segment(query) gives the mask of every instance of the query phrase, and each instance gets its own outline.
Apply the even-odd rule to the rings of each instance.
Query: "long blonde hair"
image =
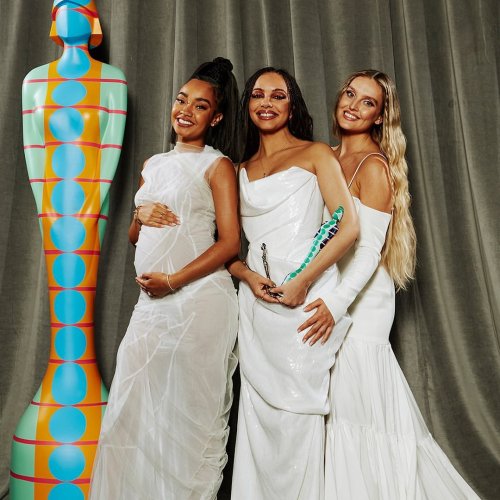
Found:
[[[394,201],[393,212],[381,257],[381,261],[388,271],[395,284],[397,289],[406,289],[408,282],[414,278],[416,262],[416,235],[409,208],[411,201],[408,186],[408,166],[405,159],[406,139],[401,128],[400,107],[399,100],[395,86],[389,76],[382,72],[375,70],[364,70],[352,74],[348,77],[337,96],[333,117],[333,134],[340,138],[342,133],[335,116],[340,99],[347,88],[356,77],[367,77],[376,81],[383,91],[384,97],[382,112],[384,120],[379,124],[372,127],[371,135],[388,161],[390,176],[392,182]]]

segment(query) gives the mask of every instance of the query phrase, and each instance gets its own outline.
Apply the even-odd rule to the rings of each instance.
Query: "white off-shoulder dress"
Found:
[[[302,342],[304,332],[298,334],[297,329],[312,313],[304,313],[303,307],[291,308],[278,304],[271,304],[256,298],[246,283],[241,283],[239,292],[240,318],[238,339],[241,379],[241,386],[236,447],[232,487],[232,500],[323,500],[324,476],[325,416],[329,411],[328,393],[331,367],[350,322],[348,318],[341,318],[326,344],[317,343],[313,347]],[[249,181],[245,168],[240,170],[240,199],[243,230],[249,243],[247,266],[265,276],[261,246],[266,243],[270,276],[278,285],[290,271],[298,268],[308,253],[315,235],[323,220],[324,204],[315,174],[299,167],[292,168],[255,181]],[[339,278],[336,266],[332,266],[310,287],[305,304],[309,303],[335,287]]]
[[[90,498],[102,500],[136,500],[140,499],[205,500],[216,498],[222,477],[222,470],[227,460],[225,448],[228,432],[227,420],[232,400],[231,376],[236,365],[233,349],[237,332],[237,297],[231,278],[223,267],[207,276],[199,279],[163,298],[151,298],[142,291],[118,352],[117,365],[103,422],[93,474]],[[176,147],[172,152],[153,156],[143,168],[144,184],[135,196],[136,205],[159,201],[169,206],[180,218],[180,226],[162,228],[142,227],[137,245],[135,263],[137,274],[152,271],[172,273],[180,269],[208,249],[214,243],[215,215],[213,199],[205,174],[210,165],[222,157],[221,153],[208,146],[198,153]]]
[[[379,263],[391,215],[365,206],[358,198],[354,198],[360,221],[360,236],[356,244],[339,263],[342,277],[342,283],[324,298],[334,317],[341,317],[348,308],[353,323],[339,352],[332,372],[330,398],[332,411],[327,420],[326,458],[325,473],[326,479],[325,500],[467,500],[479,498],[459,474],[431,435],[391,348],[389,336],[395,313],[395,291],[394,284],[385,267]],[[358,165],[350,184],[364,161],[366,157]]]

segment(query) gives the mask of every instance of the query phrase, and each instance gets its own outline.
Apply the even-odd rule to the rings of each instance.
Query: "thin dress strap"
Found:
[[[366,155],[359,163],[348,185],[349,190],[360,168],[365,160],[369,157],[375,155],[379,156],[383,158],[384,163],[386,163],[386,157],[381,153],[374,152]]]

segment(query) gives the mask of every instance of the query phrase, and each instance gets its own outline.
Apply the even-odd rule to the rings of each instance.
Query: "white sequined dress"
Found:
[[[239,291],[240,323],[238,335],[241,383],[237,438],[232,487],[232,499],[237,500],[317,500],[323,499],[324,467],[325,416],[329,411],[328,393],[331,367],[350,322],[347,318],[339,320],[328,343],[311,346],[302,342],[303,333],[299,334],[296,329],[313,313],[304,313],[303,307],[291,308],[278,304],[271,304],[255,298],[247,284],[241,282]],[[249,245],[247,263],[250,268],[265,276],[261,245],[266,244],[271,278],[278,283],[299,266],[307,255],[316,232],[323,220],[324,203],[315,175],[301,167],[293,167],[256,181],[249,181],[245,169],[240,170],[240,196],[242,224]],[[335,286],[338,281],[337,266],[332,266],[311,286],[305,304],[311,302]]]

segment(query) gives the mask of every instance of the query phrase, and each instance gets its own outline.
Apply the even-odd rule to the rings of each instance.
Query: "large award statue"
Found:
[[[120,70],[90,58],[88,47],[100,45],[102,34],[94,0],[55,0],[53,4],[51,38],[64,48],[61,58],[31,71],[25,78],[23,86],[23,117],[24,147],[29,176],[37,207],[47,268],[50,303],[51,347],[47,370],[38,391],[19,422],[13,438],[11,466],[10,498],[14,500],[44,499],[55,500],[81,500],[87,496],[102,416],[105,409],[107,394],[96,365],[94,342],[94,304],[99,256],[107,218],[109,188],[119,160],[126,116],[126,82]]]

